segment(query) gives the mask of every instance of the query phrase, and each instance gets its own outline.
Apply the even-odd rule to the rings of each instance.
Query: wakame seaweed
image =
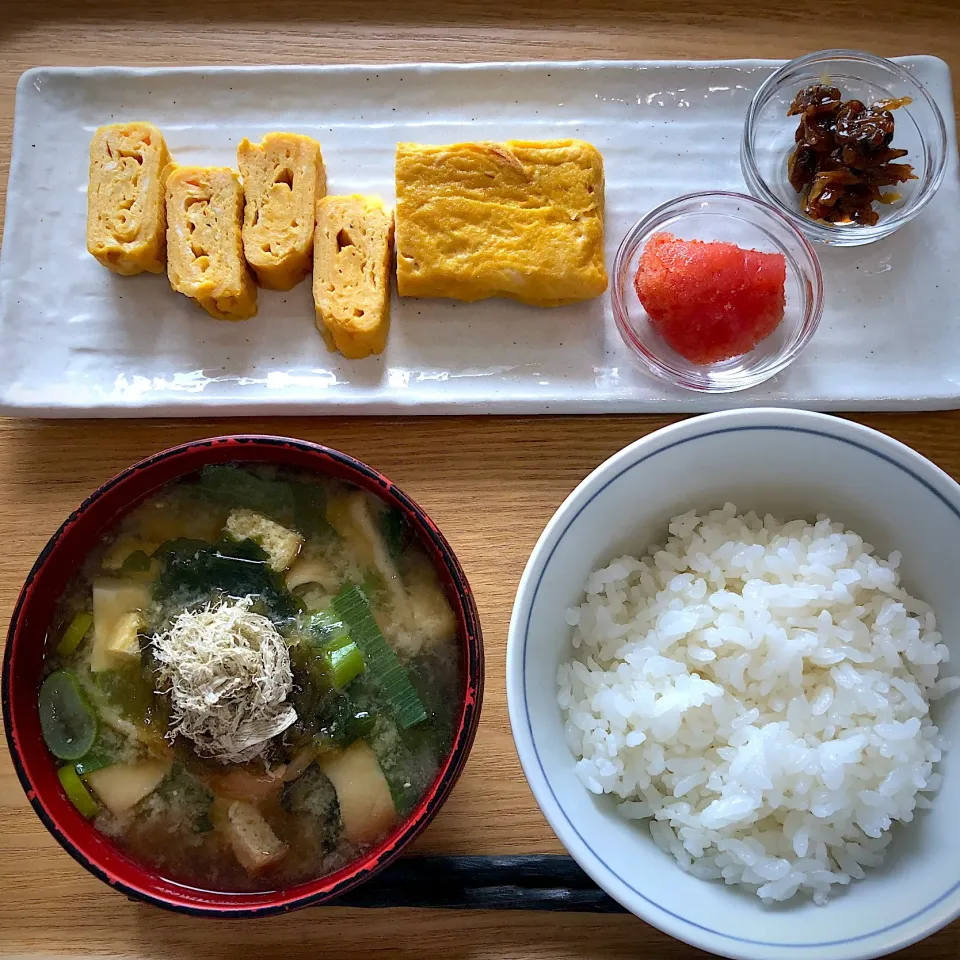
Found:
[[[303,536],[328,536],[335,533],[325,517],[326,497],[323,487],[318,484],[307,481],[290,481],[289,485],[294,503],[294,527]]]
[[[76,771],[81,777],[119,762],[124,754],[125,742],[117,732],[102,722],[98,727],[97,735],[91,747],[75,764]]]
[[[135,550],[128,555],[121,565],[118,572],[124,577],[132,573],[144,572],[150,569],[151,557],[144,550]]]
[[[200,494],[218,504],[229,503],[232,508],[244,508],[256,511],[281,524],[292,527],[303,536],[326,536],[333,533],[333,529],[325,519],[326,494],[322,485],[305,480],[291,479],[270,479],[229,464],[207,466],[202,469],[196,487]]]
[[[328,667],[319,648],[312,649],[303,643],[291,648],[291,662],[295,683],[290,699],[297,712],[299,729],[319,742],[318,746],[345,748],[356,740],[369,734],[376,720],[371,710],[354,702],[350,695],[332,686]]]
[[[122,717],[139,726],[144,726],[160,707],[153,694],[153,678],[139,659],[92,675],[94,684],[104,698]]]
[[[347,627],[342,621],[329,611],[319,611],[302,617],[298,623],[298,633],[302,639],[315,646],[322,646],[347,634]]]
[[[178,808],[188,813],[195,833],[209,832],[214,826],[210,813],[215,798],[212,791],[180,761],[175,761],[167,775],[156,790],[156,795],[168,803],[176,804]]]
[[[232,509],[245,508],[261,513],[278,522],[287,524],[292,522],[296,513],[295,497],[291,484],[285,481],[268,479],[230,464],[207,465],[201,470],[197,488],[199,492],[218,504],[229,504]]]
[[[252,596],[262,607],[265,615],[278,622],[296,616],[298,605],[284,585],[282,577],[268,566],[266,553],[251,540],[237,541],[224,539],[213,545],[203,541],[181,538],[163,543],[153,555],[162,562],[163,570],[154,585],[154,599],[164,607],[170,606],[182,609],[192,609],[210,602],[218,594],[235,597]]]
[[[312,835],[320,842],[325,850],[332,850],[336,847],[342,826],[340,818],[339,804],[336,792],[331,782],[316,766],[311,766],[296,780],[291,783],[285,784],[280,795],[279,804],[285,812],[310,818]]]
[[[398,509],[391,507],[379,513],[378,524],[381,534],[392,558],[397,559],[407,548],[413,540],[414,532],[412,527],[408,520]]]

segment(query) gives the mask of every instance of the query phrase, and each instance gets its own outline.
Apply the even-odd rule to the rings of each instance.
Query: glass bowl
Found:
[[[617,329],[634,357],[656,376],[687,389],[711,393],[725,393],[754,387],[785,369],[798,356],[818,328],[823,306],[822,278],[819,262],[813,247],[787,217],[772,206],[747,195],[730,192],[700,192],[682,196],[657,207],[628,231],[615,257],[612,302]],[[762,252],[783,254],[786,262],[785,316],[775,331],[748,353],[723,361],[703,365],[691,362],[670,347],[651,322],[633,286],[639,258],[649,238],[662,230],[684,240],[723,241]]]
[[[770,76],[757,91],[748,110],[741,147],[741,170],[751,193],[781,210],[812,240],[839,246],[855,246],[872,242],[889,235],[916,216],[931,199],[943,180],[947,150],[947,134],[941,111],[925,88],[903,66],[868,53],[848,50],[827,50],[808,55],[787,63]],[[850,224],[837,225],[815,220],[802,212],[800,196],[788,182],[787,164],[800,118],[786,114],[799,89],[825,81],[838,87],[844,100],[856,99],[868,104],[887,99],[910,97],[912,102],[894,110],[895,130],[892,146],[909,151],[902,161],[912,165],[917,178],[893,188],[901,197],[890,204],[878,204],[879,222],[873,226]]]

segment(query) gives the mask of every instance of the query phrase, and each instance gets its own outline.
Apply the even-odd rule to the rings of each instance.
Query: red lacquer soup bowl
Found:
[[[293,439],[263,436],[228,436],[193,442],[167,450],[132,466],[102,486],[68,518],[44,548],[26,580],[12,616],[3,663],[2,690],[3,715],[8,744],[18,776],[38,816],[64,848],[93,874],[125,894],[163,907],[192,914],[247,917],[275,913],[326,901],[354,888],[393,860],[432,820],[459,777],[472,745],[480,713],[484,673],[482,636],[477,611],[469,584],[449,544],[424,511],[395,485],[368,465],[330,448]],[[430,788],[412,812],[385,839],[360,858],[335,873],[290,888],[258,893],[228,893],[191,888],[170,880],[122,852],[76,811],[59,784],[56,767],[42,740],[37,702],[49,618],[59,596],[88,553],[122,516],[171,481],[200,470],[205,464],[262,463],[294,467],[346,481],[369,491],[403,513],[415,529],[421,545],[433,562],[458,621],[462,653],[462,705],[455,725],[453,745]]]

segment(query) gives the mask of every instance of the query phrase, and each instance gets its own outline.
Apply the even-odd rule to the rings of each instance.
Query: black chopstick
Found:
[[[620,913],[624,909],[600,889],[570,857],[554,855],[514,855],[510,856],[413,856],[400,859],[381,873],[352,891],[327,904],[331,906],[372,908],[411,907],[454,909],[488,909]]]

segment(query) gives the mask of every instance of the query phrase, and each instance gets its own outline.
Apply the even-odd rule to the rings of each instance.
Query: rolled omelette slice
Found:
[[[237,148],[238,164],[243,180],[245,204],[242,234],[244,254],[260,285],[268,289],[289,290],[310,273],[314,231],[314,213],[317,200],[326,194],[326,176],[319,143],[310,137],[287,133],[268,133],[260,144],[253,144],[245,138]]]
[[[241,230],[243,191],[237,174],[231,168],[174,166],[168,175],[166,187],[167,235],[167,262],[168,276],[172,289],[194,299],[213,317],[224,320],[246,320],[257,313],[257,293],[255,284],[243,256]]]
[[[170,158],[163,136],[155,125],[143,121],[106,125],[97,129],[90,144],[87,229],[87,250],[104,266],[121,275],[135,275],[143,272],[162,273],[165,266],[165,234],[164,177]]]
[[[377,196],[325,196],[317,203],[313,287],[317,326],[330,350],[338,350],[348,359],[361,359],[384,350],[389,329],[390,282],[394,229],[393,214]]]
[[[458,143],[450,146],[398,143],[396,158],[396,238],[398,291],[401,296],[451,298],[468,301],[498,296],[510,297],[531,305],[550,307],[601,296],[608,284],[604,258],[604,175],[601,154],[588,142],[572,140]]]

